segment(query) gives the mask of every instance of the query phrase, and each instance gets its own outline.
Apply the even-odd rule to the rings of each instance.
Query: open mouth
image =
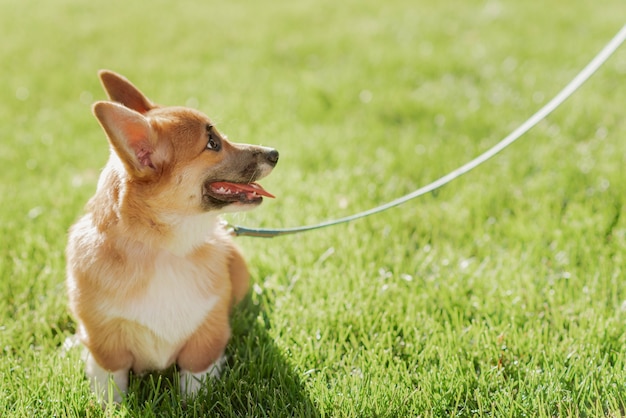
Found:
[[[224,181],[219,181],[217,182],[212,182],[205,185],[205,193],[211,198],[224,203],[239,203],[248,204],[261,203],[263,196],[271,198],[275,197],[264,189],[257,183],[236,183]]]

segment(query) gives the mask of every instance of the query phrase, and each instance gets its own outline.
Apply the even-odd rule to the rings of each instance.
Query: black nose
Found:
[[[276,165],[278,161],[279,157],[279,153],[277,150],[273,149],[272,149],[267,152],[266,157],[269,163],[273,165]]]

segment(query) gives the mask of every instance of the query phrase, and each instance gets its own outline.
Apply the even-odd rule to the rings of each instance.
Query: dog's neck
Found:
[[[119,165],[113,159],[104,169],[98,184],[98,190],[88,205],[88,209],[98,230],[103,233],[117,235],[127,241],[134,241],[145,251],[166,251],[174,255],[182,257],[189,255],[202,245],[217,240],[222,240],[229,237],[217,212],[200,212],[193,214],[171,214],[155,213],[147,206],[141,202],[128,201],[129,197],[126,192],[126,184],[128,180]],[[128,211],[123,208],[130,206],[137,207],[143,205],[145,210],[131,218]]]
[[[163,219],[170,227],[169,239],[164,242],[164,249],[173,254],[182,257],[190,254],[196,249],[204,244],[223,237],[226,237],[228,233],[225,229],[219,215],[215,213],[205,213],[196,215],[169,219]]]

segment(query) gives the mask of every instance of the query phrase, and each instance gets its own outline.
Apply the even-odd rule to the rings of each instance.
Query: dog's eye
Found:
[[[221,142],[219,138],[215,135],[213,134],[211,126],[207,126],[207,133],[208,141],[206,147],[209,150],[215,151],[219,151],[221,148]]]
[[[215,151],[218,151],[219,149],[219,143],[211,136],[209,136],[209,139],[207,145],[207,149]]]

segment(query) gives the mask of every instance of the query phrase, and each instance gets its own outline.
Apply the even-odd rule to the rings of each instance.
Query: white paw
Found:
[[[208,378],[219,378],[223,366],[226,362],[226,356],[222,355],[219,359],[205,370],[200,372],[194,373],[187,370],[180,370],[180,386],[182,395],[186,397],[195,395]]]
[[[91,354],[87,351],[85,362],[86,373],[89,378],[92,390],[100,403],[104,405],[112,401],[116,403],[121,403],[122,397],[126,392],[128,387],[128,370],[108,371],[102,368],[95,360]]]

